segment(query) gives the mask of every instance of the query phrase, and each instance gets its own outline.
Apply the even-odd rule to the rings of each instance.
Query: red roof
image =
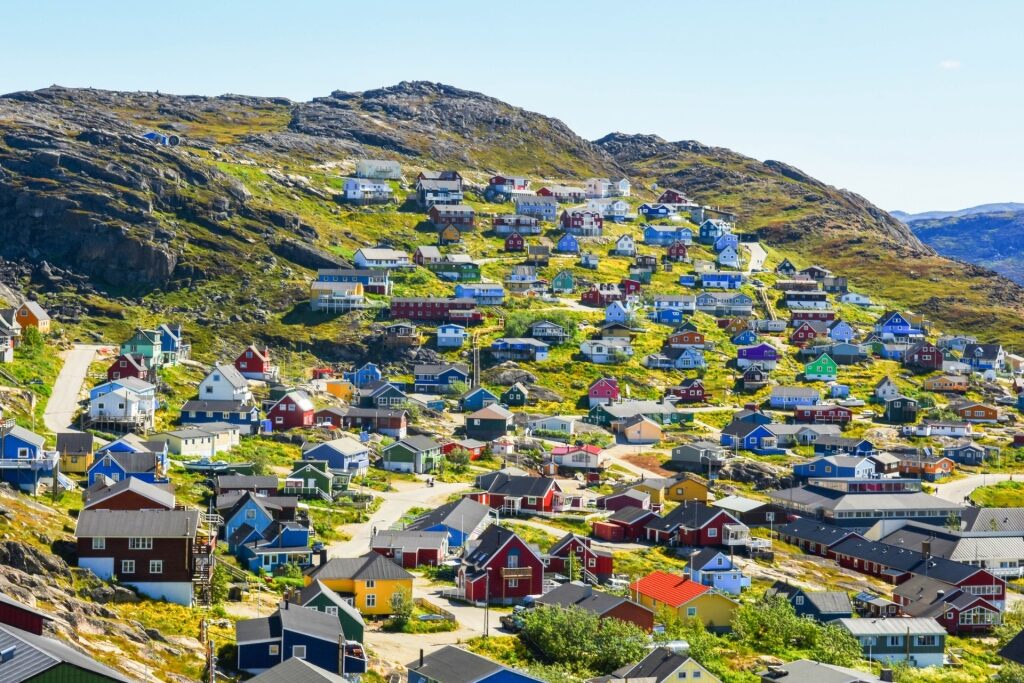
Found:
[[[710,590],[709,587],[683,576],[676,575],[661,571],[656,571],[630,584],[630,590],[675,608],[687,603]]]
[[[594,455],[598,455],[604,450],[600,447],[595,445],[571,445],[555,447],[552,451],[552,455],[563,455],[581,451]]]

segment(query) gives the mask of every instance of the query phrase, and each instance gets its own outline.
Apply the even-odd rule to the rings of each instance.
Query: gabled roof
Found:
[[[445,547],[447,540],[447,532],[441,531],[394,530],[383,530],[376,533],[371,540],[370,545],[374,548],[402,548],[405,552],[422,549],[435,549],[440,550]]]
[[[535,547],[522,540],[515,532],[495,524],[491,524],[480,536],[476,544],[469,549],[464,560],[467,566],[479,568],[486,565],[507,543],[514,539],[519,539],[536,557],[538,562],[542,562],[540,554]]]
[[[10,658],[0,662],[0,679],[6,683],[19,683],[47,676],[46,672],[62,664],[66,664],[74,669],[80,670],[78,674],[69,671],[70,676],[80,676],[80,679],[68,680],[108,680],[126,683],[134,683],[132,679],[100,663],[88,656],[55,639],[37,635],[11,626],[0,624],[0,651],[12,653]]]
[[[98,454],[91,468],[102,462],[104,458],[109,458],[113,461],[127,474],[140,474],[154,472],[158,469],[159,458],[158,454],[153,452],[128,452],[106,451],[102,455]]]
[[[167,489],[144,481],[136,477],[128,477],[107,486],[89,489],[86,493],[85,509],[95,506],[126,491],[132,492],[149,499],[161,506],[170,509],[174,508],[176,501],[174,493]]]
[[[778,666],[773,666],[771,670],[758,673],[762,681],[773,679],[773,672],[779,672],[775,677],[782,683],[878,683],[882,680],[875,675],[866,672],[805,659],[801,659]]]
[[[224,381],[231,385],[233,388],[240,389],[248,388],[248,380],[244,378],[234,365],[227,363],[217,363],[208,377],[212,376],[215,373],[219,373]]]
[[[291,657],[250,679],[248,683],[349,683],[348,679],[324,669],[297,657]]]
[[[646,525],[647,528],[665,532],[670,532],[680,527],[686,529],[703,528],[721,513],[727,516],[735,523],[740,523],[727,512],[719,508],[709,506],[699,501],[684,501],[663,517],[653,520]]]
[[[777,581],[767,590],[766,595],[777,594],[783,595],[790,600],[797,595],[802,595],[821,615],[840,614],[845,614],[849,615],[852,611],[852,606],[848,593],[841,591],[811,591],[796,587],[781,581]]]
[[[644,595],[654,600],[668,605],[677,608],[710,591],[709,587],[685,577],[657,570],[633,582],[630,586],[630,591],[638,595]]]
[[[725,555],[718,548],[712,547],[704,547],[689,558],[689,567],[691,570],[702,571],[712,560],[720,555]],[[732,564],[730,560],[730,565]]]
[[[349,435],[342,435],[337,438],[326,442],[304,445],[303,450],[304,454],[323,448],[334,451],[342,455],[351,456],[360,454],[368,451],[368,446]]]
[[[299,410],[304,412],[314,410],[314,406],[308,394],[300,390],[292,390],[283,395],[270,409],[275,408],[283,402],[289,400],[293,402]]]
[[[271,488],[276,489],[279,484],[279,480],[277,476],[273,475],[218,475],[216,479],[216,485],[218,489],[224,488],[235,489],[257,489]]]
[[[546,477],[535,477],[527,475],[515,475],[500,471],[478,476],[476,482],[481,489],[493,494],[515,497],[544,497],[552,487],[557,487],[557,483],[554,479]]]
[[[623,597],[613,595],[596,590],[592,586],[574,581],[559,585],[536,600],[536,604],[569,607],[574,606],[600,616],[606,614],[611,610],[626,602],[633,602]],[[635,608],[646,609],[634,603]]]
[[[626,524],[632,524],[654,514],[651,510],[632,506],[628,506],[615,511],[612,515],[608,517],[608,521],[620,522]]]
[[[83,510],[79,515],[75,535],[79,538],[104,537],[109,538],[144,537],[160,538],[194,538],[198,529],[200,512],[196,510],[143,510],[139,511],[111,510]]]
[[[409,580],[413,578],[411,574],[391,560],[375,552],[370,552],[361,556],[353,558],[333,558],[323,565],[318,566],[307,571],[307,575],[316,580],[347,579],[364,580]]]
[[[490,515],[491,507],[468,498],[461,499],[438,507],[418,517],[409,525],[409,529],[421,530],[440,525],[459,530],[465,533],[475,529]]]
[[[439,449],[441,446],[435,441],[428,437],[420,435],[411,435],[404,438],[388,447],[389,448],[400,445],[415,453],[426,452]]]
[[[14,425],[7,433],[8,437],[15,438],[25,443],[41,449],[45,446],[45,438],[29,430],[18,425]]]
[[[467,419],[508,420],[512,418],[513,414],[509,411],[501,406],[496,404],[492,404],[476,411],[467,416]]]
[[[417,660],[406,665],[410,672],[414,671],[430,680],[440,683],[474,683],[509,668],[474,653],[452,645],[447,645],[424,657],[422,665]],[[517,676],[541,682],[527,674],[516,671]]]
[[[326,597],[338,607],[340,611],[345,612],[352,620],[361,625],[365,625],[362,615],[347,601],[319,580],[317,579],[312,581],[309,585],[303,587],[295,597],[300,605],[306,606],[313,600],[322,595]]]

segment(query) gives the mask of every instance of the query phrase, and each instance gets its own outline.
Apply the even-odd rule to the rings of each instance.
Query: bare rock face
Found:
[[[483,380],[487,383],[504,386],[510,386],[518,382],[527,385],[534,385],[537,381],[536,376],[529,372],[521,368],[514,361],[506,361],[483,372]]]

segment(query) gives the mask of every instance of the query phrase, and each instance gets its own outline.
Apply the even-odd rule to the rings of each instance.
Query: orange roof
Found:
[[[661,571],[656,571],[632,583],[629,590],[676,608],[711,590],[708,586],[703,585],[688,578]]]

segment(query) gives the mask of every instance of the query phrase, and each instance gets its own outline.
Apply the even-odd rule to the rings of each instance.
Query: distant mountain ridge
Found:
[[[990,203],[952,211],[931,211],[912,214],[897,210],[889,212],[892,216],[905,223],[927,220],[932,220],[959,217],[970,215],[1024,211],[1024,203],[1006,202],[1004,203]]]
[[[1024,204],[1016,203],[988,204],[952,212],[927,212],[903,218],[895,211],[893,215],[906,223],[917,237],[944,256],[989,268],[1020,284],[1024,284]]]

